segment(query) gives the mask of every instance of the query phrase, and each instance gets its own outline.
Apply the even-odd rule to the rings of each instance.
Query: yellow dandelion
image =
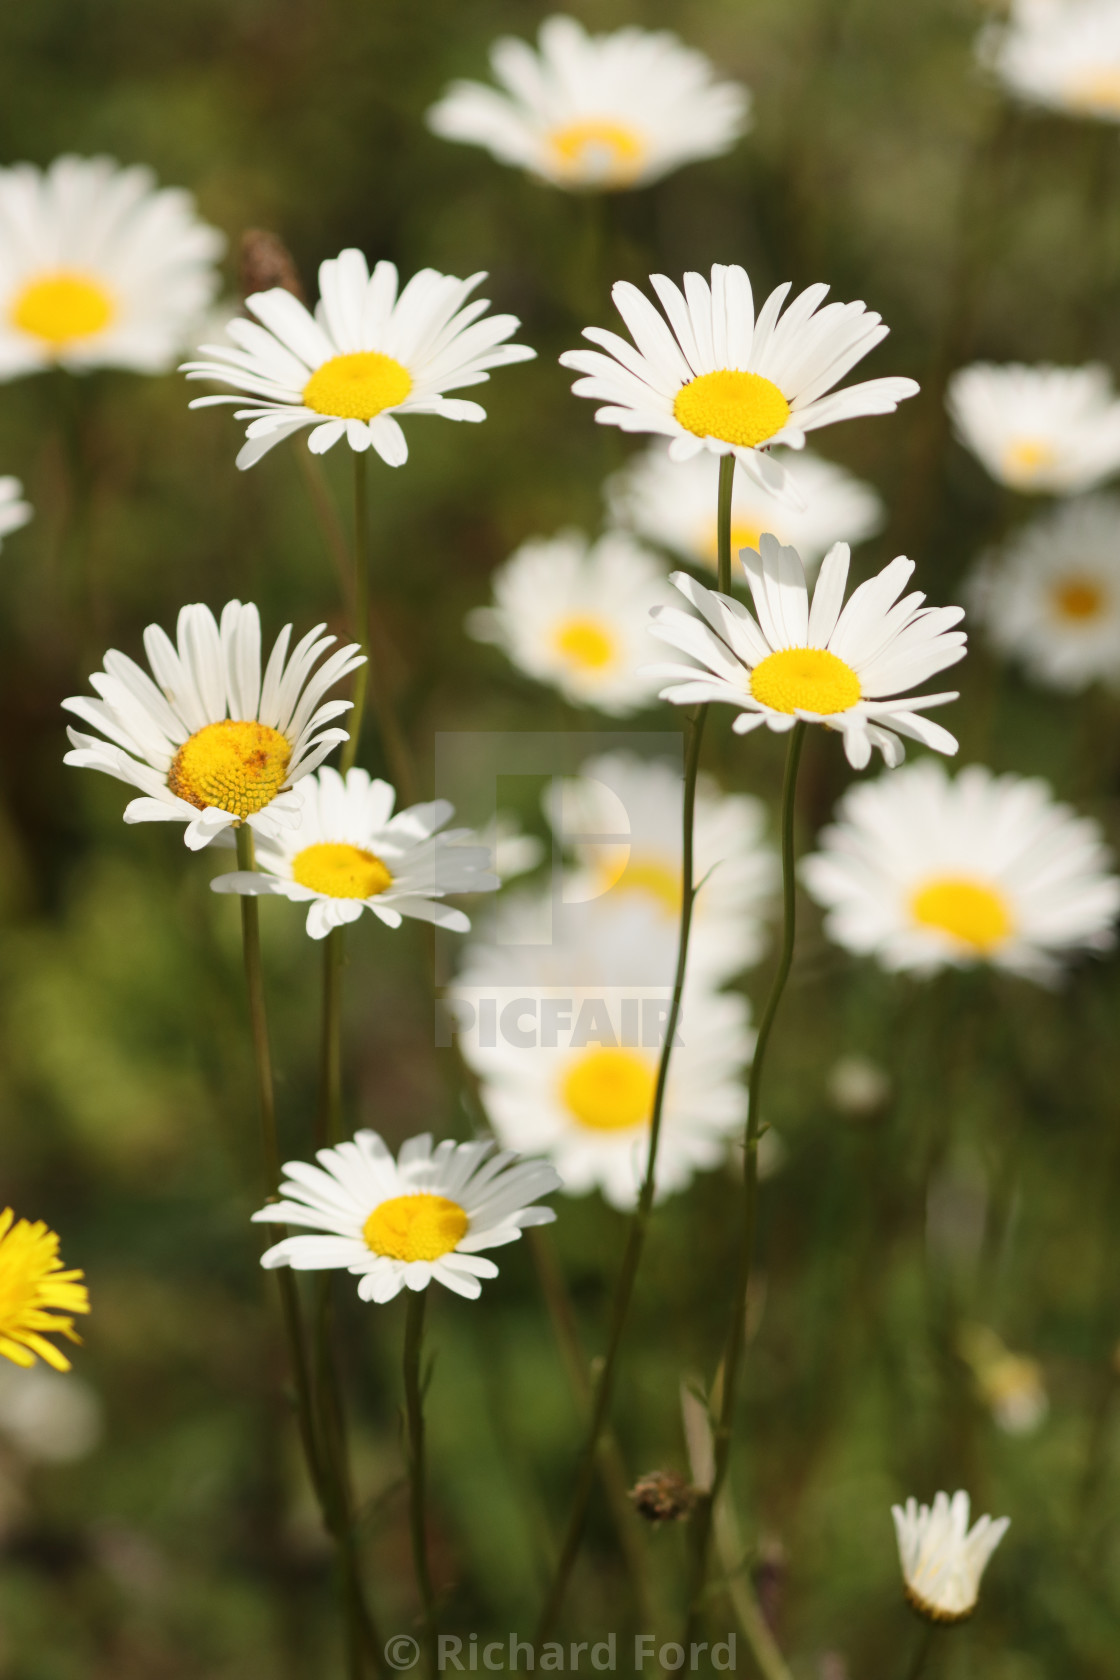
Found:
[[[34,1366],[37,1355],[57,1370],[69,1371],[70,1361],[43,1333],[58,1333],[79,1344],[71,1317],[58,1315],[89,1312],[89,1295],[80,1270],[64,1270],[59,1253],[59,1237],[42,1221],[15,1220],[11,1207],[0,1213],[0,1354],[19,1366]]]

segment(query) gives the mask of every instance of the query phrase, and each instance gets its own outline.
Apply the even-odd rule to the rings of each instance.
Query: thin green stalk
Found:
[[[911,1661],[906,1673],[905,1680],[919,1680],[925,1669],[933,1644],[937,1628],[933,1622],[926,1622],[919,1636],[913,1652]]]
[[[353,705],[350,720],[350,734],[342,749],[340,766],[344,775],[354,766],[361,732],[370,667],[369,619],[370,615],[369,582],[367,453],[354,451],[353,607],[354,615],[353,633],[366,659],[354,674]]]
[[[706,1582],[713,1508],[721,1492],[729,1462],[740,1364],[745,1334],[746,1308],[757,1222],[758,1146],[760,1132],[762,1079],[769,1040],[792,964],[795,937],[796,885],[794,870],[794,822],[797,775],[807,725],[799,720],[791,731],[783,783],[781,825],[783,886],[783,938],[779,961],[759,1027],[749,1085],[745,1141],[743,1218],[739,1260],[722,1367],[724,1376],[719,1417],[714,1434],[714,1473],[711,1488],[698,1504],[693,1527],[693,1564],[686,1646],[696,1628]]]
[[[345,929],[340,926],[331,930],[323,941],[323,989],[320,1057],[320,1087],[315,1129],[315,1145],[318,1149],[341,1141],[341,995]]]
[[[436,1640],[434,1596],[428,1559],[425,1505],[426,1462],[421,1365],[427,1290],[409,1291],[404,1340],[403,1371],[408,1442],[410,1532],[416,1581],[421,1607],[421,1631],[430,1677],[436,1674]]]
[[[717,587],[719,592],[728,596],[731,592],[731,516],[736,459],[733,453],[720,457],[717,512]]]

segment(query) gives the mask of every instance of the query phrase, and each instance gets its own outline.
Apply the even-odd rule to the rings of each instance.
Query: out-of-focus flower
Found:
[[[708,589],[686,574],[674,573],[671,580],[701,616],[655,608],[652,634],[701,663],[702,671],[676,664],[656,666],[653,673],[670,684],[660,694],[675,705],[724,702],[740,710],[732,729],[741,735],[763,725],[776,732],[788,732],[799,720],[826,725],[842,734],[849,763],[864,769],[876,747],[892,768],[905,756],[900,734],[946,754],[957,751],[956,738],[920,713],[958,698],[955,692],[913,696],[906,691],[965,657],[965,632],[951,628],[963,618],[962,607],[926,608],[921,592],[898,599],[915,568],[913,562],[900,556],[843,602],[851,552],[838,542],[824,559],[810,602],[804,568],[797,552],[764,534],[758,551],[744,549],[740,557],[753,597],[758,622],[738,601]]]
[[[1096,363],[1077,368],[978,363],[958,371],[949,382],[947,404],[958,437],[997,482],[1019,492],[1069,494],[1094,487],[1120,470],[1120,409],[1107,368]]]
[[[958,1344],[962,1356],[972,1370],[980,1396],[1000,1428],[1009,1434],[1022,1435],[1034,1432],[1044,1420],[1049,1409],[1049,1402],[1041,1365],[1036,1360],[1013,1353],[993,1330],[980,1324],[965,1324],[959,1333]]]
[[[981,60],[993,69],[1009,91],[1027,102],[1055,109],[1074,117],[1120,122],[1120,9],[1114,0],[1013,0],[1007,25],[984,30],[978,43]]]
[[[858,1055],[845,1055],[838,1059],[829,1072],[827,1086],[829,1097],[841,1112],[855,1119],[867,1118],[880,1112],[890,1100],[892,1087],[890,1079],[885,1070],[869,1058]]]
[[[0,170],[0,379],[10,379],[57,365],[75,371],[109,365],[152,374],[168,368],[217,291],[215,263],[225,246],[223,235],[197,219],[191,195],[179,189],[158,189],[152,171],[140,166],[122,168],[106,156],[86,159],[68,155],[58,158],[44,171],[26,163]]]
[[[352,768],[345,777],[326,766],[316,774],[304,778],[295,791],[299,806],[299,822],[259,848],[257,871],[237,871],[217,877],[210,884],[216,892],[282,896],[308,905],[306,928],[311,938],[322,939],[334,928],[358,920],[365,908],[390,927],[399,927],[404,917],[424,920],[454,932],[468,932],[471,923],[463,912],[441,902],[450,894],[497,890],[498,878],[485,872],[489,855],[469,829],[439,831],[455,812],[448,800],[438,800],[394,812],[395,789],[361,769]]]
[[[501,37],[491,48],[491,64],[502,91],[472,81],[455,82],[428,114],[428,125],[443,138],[486,147],[496,158],[567,190],[621,190],[644,186],[689,162],[726,153],[747,127],[751,96],[742,85],[716,81],[710,61],[666,31],[651,32],[633,27],[591,37],[575,19],[561,15],[548,18],[540,27],[538,52],[517,38]]]
[[[477,843],[485,847],[490,860],[488,866],[501,884],[533,870],[542,862],[546,854],[545,844],[539,837],[523,832],[516,817],[510,812],[499,811],[477,835]]]
[[[30,1369],[0,1368],[0,1431],[23,1458],[31,1462],[72,1463],[88,1455],[99,1442],[103,1427],[103,1409],[96,1391],[75,1374],[63,1375],[38,1365]]]
[[[972,611],[998,650],[1022,662],[1031,677],[1045,686],[1069,692],[1080,692],[1096,680],[1120,688],[1120,496],[1098,495],[1061,504],[1015,535],[1003,550],[984,559],[974,576],[970,589]]]
[[[826,908],[825,931],[837,943],[856,953],[873,955],[885,968],[929,974],[943,967],[985,963],[1044,982],[1055,979],[1073,952],[1109,948],[1120,903],[1120,886],[1098,824],[1056,801],[1044,780],[992,775],[984,766],[970,766],[952,780],[940,766],[926,760],[894,775],[850,788],[837,807],[837,821],[821,833],[818,851],[802,862],[803,879],[811,895]]]
[[[1009,1527],[1011,1519],[983,1516],[969,1529],[970,1502],[967,1492],[959,1491],[950,1498],[945,1492],[937,1492],[932,1507],[920,1506],[911,1496],[904,1507],[891,1507],[907,1596],[912,1606],[930,1620],[942,1623],[958,1622],[972,1613],[978,1600],[980,1582],[988,1561]]]
[[[697,1491],[680,1472],[670,1470],[657,1470],[641,1476],[635,1483],[628,1496],[642,1519],[656,1526],[669,1521],[682,1521],[689,1517],[696,1503]]]
[[[520,324],[514,315],[485,316],[489,300],[466,301],[485,274],[462,280],[425,268],[412,277],[398,296],[398,271],[391,262],[378,262],[371,275],[363,253],[349,248],[319,267],[320,299],[313,314],[283,285],[248,297],[245,306],[258,320],[231,319],[225,330],[235,347],[207,344],[200,349],[212,359],[183,364],[189,378],[226,384],[241,395],[208,395],[191,401],[191,408],[240,403],[234,418],[249,422],[236,466],[245,470],[286,437],[310,426],[309,449],[320,455],[344,438],[356,453],[373,448],[389,466],[405,463],[409,450],[397,415],[430,414],[457,421],[483,421],[487,414],[479,404],[443,394],[489,380],[489,369],[533,358],[533,349],[505,342]]]
[[[680,773],[663,761],[647,761],[630,754],[612,752],[584,763],[580,778],[550,784],[545,811],[562,844],[574,850],[577,868],[566,877],[562,892],[567,903],[601,901],[606,906],[634,896],[644,902],[672,941],[676,939],[681,910],[683,785]],[[700,782],[694,810],[694,881],[700,883],[695,902],[689,951],[689,972],[709,985],[721,984],[759,958],[765,942],[765,919],[778,879],[777,857],[763,841],[767,816],[760,802],[745,795],[723,795],[713,783]]]
[[[259,614],[255,605],[231,601],[224,607],[219,625],[206,605],[194,604],[179,611],[176,647],[161,628],[152,624],[144,633],[145,648],[155,681],[126,655],[110,649],[103,672],[90,677],[99,698],[77,697],[64,700],[63,706],[109,739],[68,731],[73,750],[65,755],[66,764],[97,769],[141,789],[143,797],[131,801],[124,811],[125,822],[162,821],[186,823],[185,842],[192,850],[204,847],[229,828],[246,821],[262,839],[278,841],[283,829],[299,823],[301,808],[292,788],[321,763],[334,745],[348,738],[346,730],[323,727],[350,708],[348,699],[319,703],[326,691],[365,661],[355,643],[338,649],[314,672],[315,661],[336,640],[320,624],[306,634],[286,659],[292,626],[286,626],[276,641],[262,679]]]
[[[649,277],[665,312],[662,316],[640,290],[627,282],[617,282],[611,294],[637,348],[605,328],[585,327],[583,336],[606,351],[576,349],[562,354],[561,364],[584,375],[572,385],[575,393],[604,403],[594,418],[628,432],[660,434],[670,438],[670,459],[684,462],[703,450],[722,456],[732,452],[749,475],[768,490],[799,500],[784,468],[767,451],[779,443],[802,449],[807,432],[856,416],[894,412],[899,402],[919,390],[912,378],[886,377],[834,391],[833,387],[889,333],[879,317],[860,302],[821,306],[829,288],[821,283],[807,288],[779,315],[791,285],[784,284],[772,292],[756,318],[750,280],[742,267],[715,265],[709,283],[698,273],[685,274],[683,291],[662,274]]]
[[[238,252],[238,288],[242,298],[279,288],[289,292],[303,303],[305,299],[304,287],[292,254],[280,236],[268,229],[250,228],[242,232]]]
[[[744,547],[757,549],[761,535],[767,532],[798,550],[807,568],[815,567],[829,547],[839,539],[855,545],[878,530],[884,510],[876,492],[841,468],[807,452],[796,461],[796,480],[807,506],[800,512],[741,473],[735,474],[731,527],[731,551],[734,556]],[[617,524],[631,527],[640,536],[675,552],[684,560],[715,570],[717,562],[717,498],[719,470],[717,460],[706,451],[684,463],[673,463],[662,443],[654,443],[611,479],[606,487],[611,515]]]
[[[610,533],[591,545],[579,532],[566,532],[549,539],[533,539],[523,545],[494,573],[494,606],[473,610],[466,623],[474,638],[499,645],[513,664],[537,681],[557,689],[567,700],[616,716],[625,716],[653,704],[657,685],[645,670],[656,650],[650,638],[649,609],[671,599],[661,564],[624,532]]]
[[[318,1167],[298,1161],[285,1164],[280,1200],[253,1214],[253,1222],[308,1227],[316,1234],[288,1236],[264,1253],[260,1264],[269,1269],[287,1265],[297,1270],[344,1269],[359,1277],[358,1294],[364,1301],[387,1302],[405,1288],[418,1292],[434,1280],[467,1299],[478,1298],[482,1280],[498,1276],[498,1267],[479,1253],[517,1240],[524,1228],[554,1221],[554,1210],[529,1204],[561,1187],[557,1175],[547,1163],[498,1152],[489,1140],[459,1144],[447,1139],[434,1148],[428,1133],[407,1140],[396,1161],[378,1134],[364,1129],[351,1141],[317,1152]]]
[[[31,505],[23,499],[23,487],[21,481],[13,476],[2,476],[0,480],[0,543],[8,535],[26,525],[34,515]]]
[[[90,1312],[88,1291],[81,1270],[65,1270],[59,1254],[59,1237],[41,1221],[16,1220],[11,1207],[0,1212],[0,1355],[19,1366],[31,1367],[39,1357],[58,1371],[70,1371],[70,1361],[47,1337],[58,1334],[75,1343],[80,1342],[70,1315]]]

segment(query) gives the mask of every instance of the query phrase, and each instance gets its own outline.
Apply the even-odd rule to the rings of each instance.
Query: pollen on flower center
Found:
[[[771,653],[752,670],[750,678],[750,692],[755,699],[773,710],[785,713],[805,711],[826,715],[842,712],[854,706],[862,696],[857,674],[842,660],[827,650],[812,648],[791,648]]]
[[[937,929],[979,952],[991,951],[1006,941],[1014,931],[1013,916],[1004,896],[988,884],[968,877],[945,876],[929,880],[911,896],[910,913],[919,925]]]
[[[1004,460],[1007,476],[1029,483],[1042,471],[1054,465],[1057,459],[1057,451],[1047,438],[1023,437],[1010,442],[1005,452]]]
[[[412,390],[412,378],[406,368],[393,358],[375,350],[337,355],[321,365],[312,375],[302,392],[302,402],[316,412],[337,418],[369,420],[386,409],[400,404]]]
[[[622,854],[617,860],[605,861],[603,871],[603,891],[630,892],[652,898],[675,919],[679,917],[682,897],[682,881],[680,868],[654,854],[627,854],[623,847]]]
[[[347,843],[321,842],[304,848],[296,854],[292,862],[292,878],[299,884],[323,895],[339,898],[367,899],[382,893],[392,885],[393,876],[380,858],[368,850]]]
[[[1105,607],[1105,592],[1097,581],[1087,576],[1072,576],[1055,585],[1052,596],[1055,609],[1061,618],[1082,622],[1100,617]]]
[[[588,1049],[565,1073],[561,1086],[561,1096],[565,1107],[580,1125],[595,1131],[617,1131],[648,1123],[651,1117],[656,1076],[645,1060],[631,1050],[613,1047]]]
[[[439,1195],[419,1192],[387,1199],[372,1211],[363,1227],[363,1237],[370,1250],[377,1254],[405,1262],[433,1261],[454,1250],[469,1228],[469,1216],[457,1202]]]
[[[780,431],[791,415],[790,405],[777,386],[759,374],[731,369],[724,369],[700,375],[680,388],[674,400],[674,416],[685,429],[703,437],[711,436],[740,447],[756,447]]]
[[[558,626],[554,638],[555,646],[572,664],[587,670],[600,670],[612,662],[615,652],[614,639],[598,621],[589,617],[572,617]]]
[[[102,284],[79,273],[60,270],[41,276],[25,285],[17,294],[10,307],[10,319],[15,327],[44,341],[53,350],[61,350],[76,340],[89,337],[104,330],[115,317],[116,307],[110,294]]]
[[[197,808],[215,807],[243,819],[265,808],[283,788],[291,755],[290,743],[279,731],[255,721],[224,720],[204,726],[179,747],[168,774],[168,790]]]
[[[1111,114],[1120,113],[1120,66],[1110,66],[1086,72],[1071,79],[1066,88],[1066,100],[1072,106],[1086,111],[1103,110]]]
[[[624,183],[634,179],[640,171],[646,150],[644,138],[632,129],[608,120],[585,119],[554,129],[548,136],[548,143],[561,170],[571,177],[602,182]]]

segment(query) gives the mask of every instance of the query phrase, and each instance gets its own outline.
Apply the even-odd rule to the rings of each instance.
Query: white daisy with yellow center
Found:
[[[764,535],[758,551],[747,549],[740,555],[757,613],[757,622],[740,602],[708,589],[686,574],[675,573],[671,580],[701,616],[661,608],[654,611],[653,635],[698,661],[703,671],[672,663],[653,668],[660,680],[671,679],[661,697],[681,706],[720,701],[740,710],[732,728],[741,735],[763,725],[787,733],[799,720],[825,725],[843,735],[846,756],[855,769],[865,768],[875,747],[892,767],[904,757],[901,735],[944,753],[956,752],[955,737],[920,714],[927,708],[954,700],[956,693],[913,696],[906,691],[964,657],[965,634],[952,628],[964,617],[961,607],[926,608],[921,592],[898,599],[914,570],[913,562],[900,556],[844,599],[850,556],[847,544],[836,544],[823,562],[810,603],[804,568],[796,551]]]
[[[433,1143],[428,1133],[407,1140],[395,1160],[377,1133],[363,1129],[350,1141],[317,1152],[318,1166],[298,1161],[285,1163],[281,1199],[253,1214],[253,1222],[309,1228],[314,1234],[286,1236],[261,1257],[266,1270],[286,1265],[298,1270],[344,1269],[358,1277],[359,1298],[382,1304],[406,1289],[419,1292],[435,1280],[462,1297],[476,1299],[483,1280],[498,1276],[498,1267],[480,1252],[517,1241],[523,1229],[555,1220],[553,1209],[529,1204],[561,1187],[556,1172],[545,1162],[496,1151],[491,1141]]]
[[[24,500],[22,483],[15,476],[0,476],[0,542],[11,533],[21,528],[29,522],[33,516],[33,511],[29,503]]]
[[[312,313],[289,292],[279,287],[247,297],[245,306],[257,320],[231,319],[225,330],[235,346],[202,345],[209,360],[184,363],[188,378],[226,384],[245,395],[215,395],[194,399],[191,408],[236,403],[235,419],[249,421],[237,466],[246,470],[284,438],[311,427],[308,448],[321,455],[343,438],[356,453],[372,448],[389,466],[399,466],[408,459],[408,446],[397,416],[427,414],[451,420],[481,422],[486,411],[476,402],[445,396],[446,392],[488,381],[490,369],[533,358],[533,349],[505,342],[520,324],[514,315],[487,316],[488,299],[467,300],[485,274],[462,280],[424,268],[398,293],[398,271],[391,262],[379,261],[371,274],[362,252],[350,248],[319,266],[320,300]]]
[[[874,533],[883,521],[883,504],[874,490],[834,464],[806,451],[796,462],[796,482],[807,506],[800,511],[740,472],[735,473],[731,521],[731,548],[733,556],[745,547],[756,548],[764,532],[797,549],[807,569],[815,567],[835,541],[844,540],[854,546]],[[671,461],[663,443],[655,443],[634,458],[606,486],[608,506],[614,523],[631,529],[641,538],[670,550],[688,563],[717,570],[717,503],[719,463],[707,450],[681,464]],[[781,455],[779,464],[790,465],[787,456]]]
[[[1120,122],[1120,9],[1114,0],[1014,0],[1008,22],[985,30],[978,41],[981,59],[1014,95],[1027,102],[1057,110],[1071,117]]]
[[[1120,471],[1120,407],[1109,372],[1101,363],[1075,367],[975,364],[957,372],[949,382],[947,404],[959,441],[977,457],[995,481],[1021,493],[1066,495],[1094,487]]]
[[[643,186],[692,161],[726,153],[747,127],[751,95],[739,84],[716,81],[710,61],[666,31],[652,32],[632,27],[593,37],[573,17],[553,16],[541,25],[538,51],[519,39],[502,37],[491,48],[491,64],[502,91],[471,81],[455,82],[427,115],[430,128],[445,139],[486,147],[499,161],[522,169],[564,190],[620,191]]]
[[[151,171],[142,167],[121,168],[111,158],[62,156],[43,171],[27,163],[0,170],[0,379],[9,379],[58,365],[76,371],[97,366],[116,366],[150,374],[168,369],[211,303],[219,284],[215,264],[225,246],[223,235],[196,218],[192,196],[178,189],[158,189]]]
[[[972,581],[970,609],[999,651],[1019,661],[1037,683],[1069,693],[1080,692],[1096,681],[1120,688],[1120,496],[1101,494],[1064,502],[1011,538],[1005,547],[982,562]]]
[[[1010,1518],[993,1519],[985,1514],[970,1528],[970,1501],[967,1492],[959,1491],[951,1497],[938,1491],[931,1507],[919,1506],[912,1496],[903,1507],[891,1507],[907,1597],[915,1610],[933,1622],[952,1623],[970,1616],[978,1601],[980,1582],[990,1558],[1010,1526]]]
[[[99,698],[69,697],[62,705],[107,739],[68,729],[73,750],[65,755],[66,764],[100,770],[141,790],[124,811],[125,822],[184,822],[186,846],[199,850],[231,828],[247,822],[263,840],[274,840],[300,820],[301,803],[294,789],[348,733],[327,725],[351,708],[348,699],[322,702],[325,693],[365,661],[356,644],[341,647],[314,670],[319,657],[337,640],[320,625],[308,632],[288,655],[292,626],[286,626],[276,641],[262,676],[260,620],[256,605],[230,601],[217,622],[207,606],[196,603],[179,611],[176,644],[155,624],[145,630],[144,643],[152,675],[116,649],[106,654],[104,670],[90,678]]]
[[[984,963],[1040,981],[1052,981],[1076,951],[1108,949],[1120,905],[1120,884],[1098,825],[1054,800],[1046,783],[969,766],[952,780],[940,766],[927,761],[850,789],[837,806],[836,822],[821,833],[818,850],[801,864],[805,886],[826,911],[825,930],[831,939],[855,953],[873,955],[885,968],[928,974],[946,967]]]
[[[649,636],[649,611],[671,599],[661,563],[625,533],[611,533],[592,544],[579,532],[566,532],[549,539],[532,539],[516,551],[493,576],[493,606],[473,611],[466,622],[474,638],[498,645],[521,671],[558,691],[570,702],[624,717],[654,703],[657,687],[644,670],[656,650]]]
[[[486,871],[490,853],[468,829],[447,830],[442,826],[455,814],[448,800],[435,800],[393,813],[396,796],[392,786],[355,767],[345,777],[330,766],[304,778],[295,792],[299,803],[299,823],[259,846],[256,872],[231,872],[211,882],[215,892],[280,896],[308,905],[306,931],[319,940],[334,928],[357,920],[366,908],[388,927],[399,927],[404,917],[423,920],[452,931],[467,932],[471,924],[463,912],[442,902],[450,894],[497,890],[499,879]]]
[[[773,291],[756,317],[750,280],[742,267],[715,265],[709,283],[698,272],[685,274],[683,292],[662,274],[650,277],[665,312],[663,316],[634,285],[618,281],[611,294],[634,342],[597,327],[584,328],[583,336],[602,348],[563,353],[561,363],[585,376],[573,384],[574,393],[603,402],[594,418],[629,432],[659,434],[670,438],[669,457],[680,463],[705,450],[717,455],[734,454],[747,473],[766,489],[789,497],[796,505],[801,499],[784,467],[768,453],[776,444],[802,449],[807,432],[853,417],[893,412],[901,400],[918,392],[915,381],[889,376],[835,391],[833,387],[889,333],[879,317],[860,302],[822,306],[829,287],[818,283],[797,296],[782,316],[789,282]]]

